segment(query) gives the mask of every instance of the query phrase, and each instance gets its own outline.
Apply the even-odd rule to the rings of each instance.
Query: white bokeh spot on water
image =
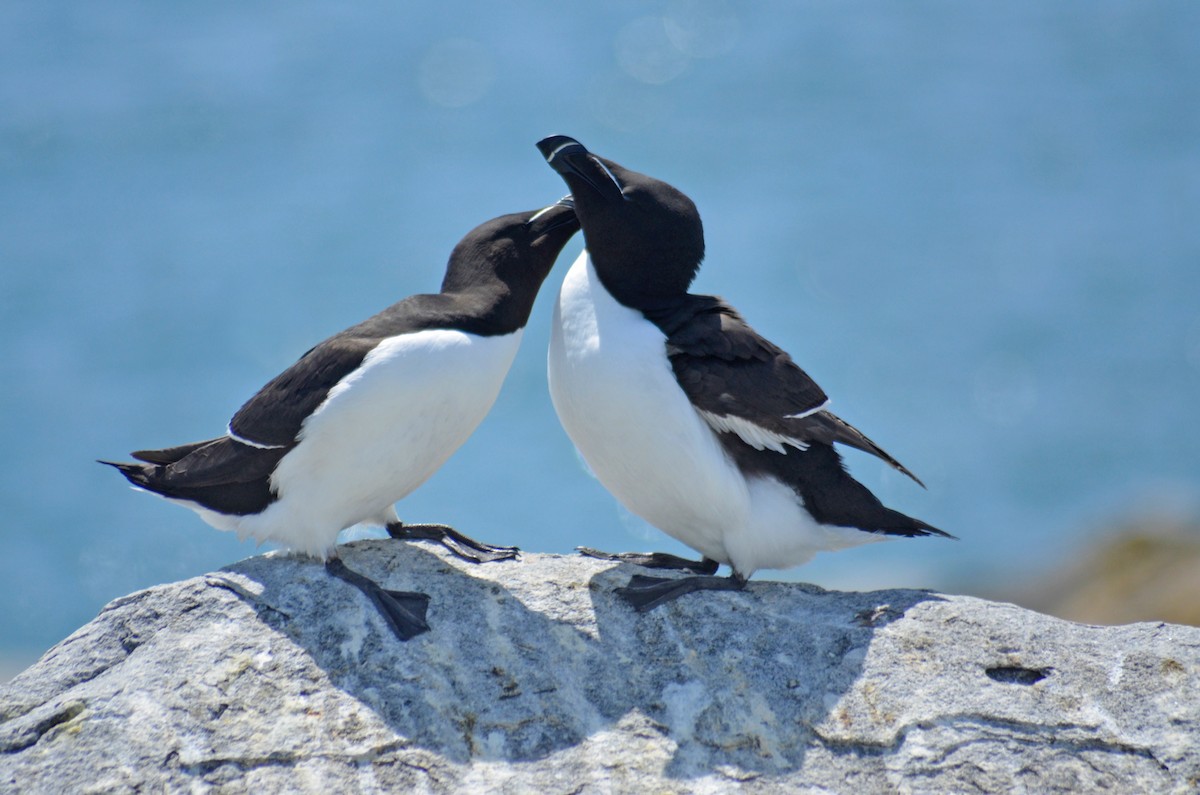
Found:
[[[470,39],[460,38],[448,38],[435,43],[422,58],[418,72],[418,84],[422,94],[435,105],[453,108],[464,107],[478,101],[487,93],[494,81],[496,72],[495,62],[490,52],[480,43]]]
[[[740,34],[740,25],[736,15],[726,0],[671,0],[663,15],[664,30],[671,44],[682,53],[693,58],[708,58],[723,54],[731,49]]]
[[[638,81],[656,85],[667,83],[680,75],[687,69],[689,58],[673,44],[667,34],[662,16],[639,18],[625,25],[617,34],[614,45],[617,63],[623,71]]]

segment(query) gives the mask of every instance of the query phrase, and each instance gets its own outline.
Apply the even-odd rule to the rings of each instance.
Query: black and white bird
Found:
[[[237,410],[223,436],[176,447],[131,453],[143,463],[107,463],[117,468],[134,486],[195,510],[211,526],[262,542],[269,540],[328,562],[329,571],[363,589],[402,639],[425,630],[426,595],[388,591],[342,565],[335,551],[339,531],[360,523],[384,525],[393,537],[438,540],[458,556],[477,562],[515,557],[517,549],[478,543],[443,525],[402,525],[393,504],[424,483],[467,439],[491,408],[517,351],[537,293],[564,245],[580,226],[568,199],[543,209],[501,216],[476,227],[452,250],[439,294],[415,294],[316,345]]]
[[[560,422],[599,481],[630,511],[702,554],[699,564],[668,555],[585,553],[660,567],[686,568],[710,576],[724,563],[733,568],[731,578],[704,576],[681,579],[636,577],[620,593],[642,611],[697,589],[739,589],[757,569],[795,567],[815,554],[893,537],[949,534],[889,508],[847,473],[834,442],[874,454],[919,483],[916,477],[862,433],[829,411],[827,395],[784,351],[754,331],[731,306],[718,298],[687,293],[705,253],[701,221],[693,201],[670,185],[593,154],[571,137],[552,136],[537,143],[541,152],[570,188],[587,246],[566,274],[554,311],[548,366],[550,391]]]

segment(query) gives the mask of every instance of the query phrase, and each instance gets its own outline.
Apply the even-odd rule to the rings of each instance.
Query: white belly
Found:
[[[420,486],[464,443],[492,407],[520,343],[521,331],[499,337],[481,337],[450,330],[431,330],[389,338],[368,355],[361,368],[334,387],[323,404],[304,422],[298,446],[282,459],[271,480],[280,498],[261,514],[237,518],[232,529],[261,541],[272,540],[319,557],[329,554],[341,529],[363,522],[383,523],[395,517],[393,504]]]
[[[712,559],[728,563],[723,534],[729,526],[745,524],[750,502],[745,482],[679,388],[666,357],[664,335],[639,313],[615,302],[599,282],[585,250],[569,270],[555,307],[548,363],[550,393],[562,425],[600,482],[630,511]]]
[[[603,288],[585,250],[567,273],[555,307],[548,361],[549,390],[562,425],[598,479],[627,509],[707,557],[731,565],[746,577],[759,568],[785,568],[806,562],[818,551],[844,548],[878,539],[875,535],[851,529],[822,526],[814,521],[791,488],[771,478],[746,478],[724,451],[717,437],[692,406],[677,382],[666,355],[665,335],[638,312],[620,304]]]

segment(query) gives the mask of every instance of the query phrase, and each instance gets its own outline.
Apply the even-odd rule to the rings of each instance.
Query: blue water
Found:
[[[1197,515],[1200,500],[1200,80],[1200,5],[1193,2],[823,3],[473,3],[77,3],[11,0],[0,9],[0,500],[4,554],[0,561],[0,656],[26,661],[93,616],[106,601],[136,589],[199,574],[256,552],[177,507],[134,492],[92,459],[219,434],[242,401],[313,343],[408,294],[436,289],[448,251],[470,227],[497,214],[544,205],[564,192],[532,145],[547,133],[568,133],[610,158],[675,183],[699,205],[710,252],[695,289],[726,296],[763,332],[788,349],[834,398],[834,408],[926,479],[924,492],[860,453],[846,454],[853,472],[895,506],[959,535],[962,541],[915,540],[844,552],[785,575],[839,588],[917,586],[961,589],[1016,579],[1079,555],[1115,519],[1148,514]],[[554,417],[543,376],[550,304],[577,240],[549,279],[511,375],[490,419],[438,475],[399,507],[407,520],[452,522],[477,538],[562,553],[576,546],[680,550],[627,514],[585,473]]]

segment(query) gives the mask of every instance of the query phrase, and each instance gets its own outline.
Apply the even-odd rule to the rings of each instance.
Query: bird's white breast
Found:
[[[744,523],[749,506],[746,483],[676,383],[666,353],[665,336],[639,313],[620,304],[603,288],[585,250],[567,273],[555,308],[547,371],[552,399],[563,427],[601,483],[631,511],[714,560],[728,561],[723,539],[725,527]]]
[[[280,498],[260,515],[240,518],[236,530],[261,540],[275,540],[314,555],[328,554],[340,530],[360,522],[383,521],[394,515],[392,505],[422,484],[464,443],[492,407],[518,348],[522,331],[498,337],[482,337],[452,330],[429,330],[387,338],[368,354],[360,367],[340,381],[303,425],[297,447],[282,459],[271,480]]]

